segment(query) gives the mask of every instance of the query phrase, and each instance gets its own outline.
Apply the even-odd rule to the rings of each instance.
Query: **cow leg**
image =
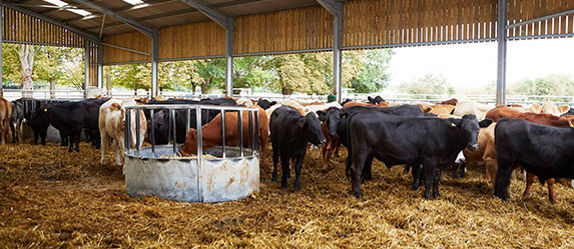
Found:
[[[102,133],[101,142],[101,164],[105,164],[106,160],[105,156],[106,150],[106,145],[108,142],[108,137],[106,133]]]
[[[271,146],[273,150],[273,156],[272,154],[273,160],[273,173],[271,173],[271,180],[272,182],[276,182],[277,180],[277,163],[279,163],[279,150],[275,144],[271,144]]]
[[[433,198],[437,198],[440,196],[439,189],[439,183],[440,179],[441,171],[440,167],[435,167],[434,171],[433,188]]]
[[[40,131],[39,136],[40,134],[41,143],[42,145],[46,145],[47,131],[47,129],[45,130]]]
[[[402,173],[402,174],[406,174],[410,171],[411,167],[411,166],[410,164],[406,164]]]
[[[81,132],[77,132],[74,137],[75,149],[76,152],[79,152],[79,148],[80,140],[81,140],[80,138]]]
[[[282,175],[281,188],[286,188],[287,186],[287,180],[289,176],[289,162],[290,164],[289,156],[285,155],[285,153],[282,153],[281,157]]]
[[[508,187],[510,183],[510,179],[513,167],[514,167],[514,162],[504,158],[504,155],[498,155],[497,161],[498,167],[496,175],[494,190],[494,196],[498,197],[504,201],[507,201],[508,195]]]
[[[494,186],[494,178],[495,180],[497,166],[496,165],[496,161],[491,159],[487,159],[489,160],[485,160],[486,172],[486,182],[487,180],[488,184],[493,184]]]
[[[373,159],[374,159],[374,155],[370,154],[369,154],[366,159],[362,174],[362,181],[372,180],[372,172],[371,168]]]
[[[355,197],[357,198],[361,198],[362,194],[361,193],[360,187],[362,175],[365,163],[367,159],[368,154],[369,153],[365,151],[361,151],[354,154],[353,155],[353,165],[351,169],[351,173],[352,191]]]
[[[334,154],[337,158],[339,156],[340,140],[341,139],[336,139],[336,144],[334,146]]]
[[[421,168],[420,164],[414,164],[411,166],[412,165],[408,165],[405,167],[405,171],[408,167],[412,168],[412,175],[413,181],[412,186],[413,190],[418,190],[421,179]]]
[[[431,159],[426,159],[423,164],[423,170],[424,182],[425,186],[424,197],[426,200],[430,200],[431,196],[430,192],[433,182],[434,176],[434,172],[436,167],[436,163],[435,160]]]
[[[75,134],[72,132],[66,136],[68,139],[68,152],[72,152],[73,150],[73,144],[75,140],[74,139],[71,134]]]
[[[14,124],[14,122],[9,122],[10,126],[10,128],[12,135],[12,143],[16,143],[18,139],[16,131]]]
[[[346,176],[348,177],[352,177],[352,168],[351,170],[352,164],[352,152],[349,148],[348,153],[346,160],[346,169],[345,167],[346,172]]]
[[[523,194],[523,199],[525,199],[526,200],[531,198],[531,193],[532,185],[536,180],[536,175],[533,174],[529,172],[527,172],[527,181],[525,190]]]
[[[321,169],[323,171],[327,171],[329,166],[328,163],[330,157],[330,153],[329,149],[331,141],[331,137],[330,139],[328,136],[327,141],[323,147],[321,148],[323,162],[322,163],[323,165]]]
[[[466,177],[466,166],[465,162],[460,162],[462,163],[456,163],[454,164],[458,164],[459,170],[460,168],[460,177],[462,178]]]
[[[552,204],[556,204],[557,202],[557,197],[555,192],[554,185],[555,179],[553,178],[551,178],[546,181],[548,186],[548,191],[549,199]]]
[[[295,180],[295,191],[299,191],[301,189],[300,176],[303,160],[305,153],[303,153],[296,159],[295,168],[296,177]]]
[[[38,142],[39,133],[38,129],[33,129],[34,136],[34,140],[33,144],[36,145]]]

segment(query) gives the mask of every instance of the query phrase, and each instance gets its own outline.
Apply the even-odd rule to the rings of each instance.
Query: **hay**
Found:
[[[270,182],[270,161],[266,160],[266,167],[261,170],[261,191],[239,201],[211,204],[171,202],[154,197],[132,198],[126,194],[121,169],[110,162],[103,166],[99,164],[99,152],[82,143],[80,153],[70,153],[56,145],[36,146],[25,144],[0,146],[0,245],[7,247],[129,247],[362,247],[515,247],[574,248],[574,191],[562,185],[557,186],[559,204],[549,204],[545,187],[535,184],[532,199],[526,202],[520,199],[525,183],[514,179],[510,189],[512,199],[508,204],[492,198],[492,191],[483,179],[483,169],[471,169],[467,178],[460,180],[443,173],[441,184],[441,197],[434,201],[423,201],[422,190],[414,191],[410,189],[410,175],[401,175],[402,167],[396,167],[389,171],[378,161],[373,167],[374,180],[362,185],[364,197],[358,201],[349,194],[350,185],[344,174],[344,156],[334,158],[334,169],[327,173],[320,172],[320,155],[318,150],[311,150],[305,160],[302,175],[302,192],[292,192],[293,176],[290,180],[290,190],[282,190],[277,183]]]

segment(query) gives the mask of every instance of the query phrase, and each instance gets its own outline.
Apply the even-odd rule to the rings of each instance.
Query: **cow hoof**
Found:
[[[360,199],[362,196],[361,192],[355,192],[354,194],[355,198]]]
[[[74,149],[70,148],[69,147],[68,152],[72,152],[73,150]]]
[[[300,191],[301,190],[301,186],[297,186],[297,184],[294,188],[294,191]]]
[[[413,184],[412,188],[414,189],[412,190],[416,190],[414,191],[418,190],[419,186],[417,184]]]
[[[80,151],[79,148],[76,148],[75,151],[78,152]]]

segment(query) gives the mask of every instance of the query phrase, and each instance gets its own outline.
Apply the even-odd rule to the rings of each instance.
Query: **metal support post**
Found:
[[[506,98],[505,100],[506,92],[506,70],[507,48],[507,7],[508,5],[507,0],[498,0],[498,10],[497,33],[498,50],[497,63],[497,77],[496,98],[496,102],[497,106],[506,105]]]
[[[152,43],[151,64],[151,77],[152,83],[150,91],[150,97],[154,97],[159,95],[158,78],[158,36],[157,31],[154,31],[154,35],[152,37]]]
[[[233,64],[234,60],[233,58],[233,54],[234,32],[233,23],[231,20],[231,26],[226,28],[226,51],[225,55],[226,65],[225,75],[226,89],[226,95],[230,97],[232,96],[233,82]]]
[[[85,42],[85,73],[84,92],[84,98],[87,98],[88,96],[88,92],[87,92],[89,84],[89,62],[90,58],[89,53],[89,42],[87,39]]]

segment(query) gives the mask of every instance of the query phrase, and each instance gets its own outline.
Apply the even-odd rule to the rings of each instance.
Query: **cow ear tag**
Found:
[[[452,122],[451,121],[451,126],[454,127],[456,127],[456,124]]]
[[[574,120],[572,120],[569,122],[570,126],[570,127],[574,128]]]
[[[46,109],[45,107],[44,112],[47,112],[47,108]]]

